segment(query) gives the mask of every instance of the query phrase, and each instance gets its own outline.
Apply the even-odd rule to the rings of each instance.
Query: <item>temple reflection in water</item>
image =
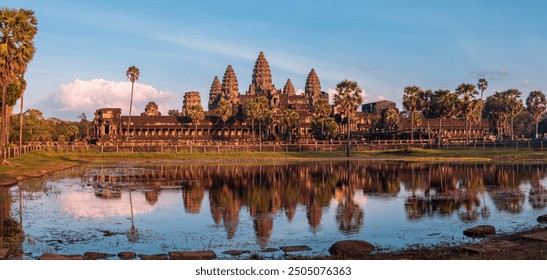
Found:
[[[98,188],[94,195],[103,199],[118,199],[120,196],[105,193],[123,192],[129,188],[138,189],[133,195],[144,194],[147,203],[152,206],[159,202],[161,193],[180,188],[185,212],[191,214],[199,214],[209,210],[214,223],[223,227],[229,240],[234,237],[240,225],[241,211],[249,211],[257,241],[262,247],[266,246],[274,227],[274,216],[282,213],[291,222],[299,206],[305,209],[307,222],[311,231],[316,232],[320,228],[325,210],[333,207],[335,223],[339,231],[346,234],[358,233],[364,226],[366,213],[362,201],[356,201],[357,198],[378,197],[386,199],[404,198],[404,208],[408,220],[417,220],[434,216],[442,218],[456,216],[463,222],[476,220],[480,217],[487,219],[492,211],[484,200],[486,195],[491,198],[497,211],[516,213],[521,211],[526,197],[533,208],[542,209],[546,207],[547,195],[545,184],[545,166],[541,164],[511,165],[505,164],[406,163],[387,161],[342,161],[338,162],[323,162],[255,165],[237,165],[221,164],[217,165],[159,166],[155,165],[141,166],[102,167],[89,170],[84,179]],[[525,183],[531,184],[527,195],[520,186]],[[202,209],[206,198],[210,209]]]

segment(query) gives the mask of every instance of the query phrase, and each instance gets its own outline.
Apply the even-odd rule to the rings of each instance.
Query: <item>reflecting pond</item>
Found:
[[[53,175],[21,182],[20,187],[4,188],[2,196],[12,198],[1,200],[2,220],[22,221],[25,239],[22,245],[23,259],[34,259],[46,252],[65,254],[82,254],[88,251],[111,253],[130,251],[140,254],[152,254],[191,250],[214,250],[220,258],[235,258],[221,253],[228,250],[248,250],[265,258],[282,258],[282,252],[264,253],[263,249],[294,245],[308,245],[313,250],[297,253],[303,255],[326,255],[331,244],[342,239],[359,239],[368,241],[382,250],[392,250],[420,246],[454,244],[473,241],[462,234],[463,229],[486,223],[495,226],[498,232],[507,233],[536,226],[536,218],[547,210],[547,177],[545,164],[417,163],[389,161],[312,161],[261,165],[249,164],[160,165],[152,163],[127,163],[100,166],[94,165],[76,167]]]

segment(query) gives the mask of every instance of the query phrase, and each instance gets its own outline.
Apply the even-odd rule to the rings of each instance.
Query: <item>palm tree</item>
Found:
[[[127,137],[129,140],[130,134],[131,117],[133,98],[134,88],[134,84],[139,78],[140,74],[140,70],[135,66],[131,66],[127,69],[126,73],[126,77],[131,81],[132,85],[131,90],[131,94],[129,112],[128,122],[127,131]]]
[[[390,108],[384,112],[384,123],[387,127],[388,131],[393,131],[394,127],[396,127],[398,124],[400,120],[399,114],[396,109]]]
[[[299,116],[298,112],[294,109],[288,108],[283,113],[281,117],[281,120],[287,129],[289,133],[289,141],[292,142],[292,136],[294,128],[298,127],[299,120]]]
[[[438,138],[438,146],[442,145],[442,135],[443,133],[442,128],[442,124],[447,118],[451,118],[455,115],[457,111],[458,97],[456,93],[451,93],[450,90],[439,89],[434,92],[434,96],[433,98],[434,102],[434,106],[438,114],[439,119]]]
[[[511,138],[514,139],[514,117],[519,114],[522,110],[524,106],[523,105],[522,100],[520,100],[520,97],[522,93],[518,90],[516,89],[510,89],[506,91],[505,92],[505,93],[507,97],[507,103],[505,104],[507,108],[509,117],[510,117],[510,126]]]
[[[470,114],[473,108],[473,99],[478,93],[474,84],[466,84],[462,83],[456,88],[456,92],[460,97],[460,111],[463,116],[465,124],[466,145],[469,142],[469,124]]]
[[[269,102],[267,98],[263,96],[261,96],[255,99],[256,105],[256,110],[258,111],[258,115],[256,119],[259,123],[259,140],[261,141],[263,140],[263,136],[262,129],[265,124],[271,122],[273,118],[273,113],[269,105]]]
[[[338,112],[342,118],[346,118],[347,122],[347,139],[346,156],[349,157],[350,155],[351,126],[350,123],[352,118],[354,118],[360,105],[362,104],[363,100],[361,95],[362,89],[358,85],[357,81],[350,81],[346,79],[337,84],[336,89],[336,94],[334,97],[334,102]]]
[[[259,137],[262,141],[262,124],[273,117],[273,113],[269,107],[268,99],[263,96],[259,96],[261,97],[254,98],[246,101],[244,105],[244,112],[245,116],[251,119],[252,133],[252,141],[255,141],[254,136],[255,130],[254,125],[255,121],[259,121]]]
[[[543,117],[547,111],[547,102],[546,97],[544,93],[540,91],[532,91],[526,100],[527,111],[533,116],[535,123],[535,137],[537,138],[539,137],[538,130],[538,126],[539,122]]]
[[[193,105],[195,106],[191,106],[188,110],[188,115],[191,119],[192,121],[195,125],[195,138],[197,141],[197,126],[199,122],[205,118],[205,115],[203,109],[201,105]]]
[[[32,10],[1,8],[0,13],[0,82],[2,85],[2,99],[1,110],[3,114],[0,132],[0,160],[4,161],[4,154],[3,149],[6,143],[5,138],[7,134],[9,125],[9,118],[6,104],[7,92],[8,86],[14,82],[19,75],[23,75],[26,71],[28,65],[34,56],[35,50],[33,41],[37,31],[37,20]]]
[[[498,136],[503,136],[506,132],[508,116],[509,113],[506,105],[508,102],[508,98],[506,92],[495,92],[495,94],[490,96],[486,99],[485,106],[485,112],[487,115],[491,126],[495,128]]]
[[[232,106],[231,102],[228,99],[224,98],[220,98],[222,99],[218,102],[216,110],[218,115],[223,122],[222,134],[224,138],[224,135],[225,123],[232,114]]]
[[[403,106],[405,110],[409,113],[411,120],[410,119],[411,125],[411,141],[415,140],[414,139],[414,112],[420,109],[421,107],[420,100],[420,96],[422,91],[418,86],[412,85],[414,86],[409,86],[405,87],[403,97]]]
[[[488,85],[488,83],[486,79],[482,78],[478,80],[477,87],[480,91],[480,109],[479,124],[479,128],[482,129],[482,114],[484,106],[483,98],[483,94],[486,89],[487,89]]]
[[[324,137],[324,128],[326,119],[330,116],[332,112],[332,108],[328,101],[328,100],[323,99],[319,99],[313,106],[313,110],[314,118],[317,120],[321,121],[321,137]]]

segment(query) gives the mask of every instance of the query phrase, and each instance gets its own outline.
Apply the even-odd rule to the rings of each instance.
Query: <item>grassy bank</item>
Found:
[[[0,166],[0,185],[10,185],[23,178],[41,176],[48,173],[60,170],[76,165],[93,162],[132,161],[178,161],[187,163],[228,162],[248,162],[252,163],[291,160],[302,160],[347,159],[344,152],[253,152],[231,153],[119,153],[112,152],[108,153],[88,152],[76,153],[35,152],[10,160],[8,165]],[[547,151],[537,151],[506,149],[467,149],[447,150],[425,149],[405,150],[361,151],[352,152],[351,159],[359,159],[378,160],[376,159],[411,161],[500,161],[518,162],[532,161],[547,162]]]

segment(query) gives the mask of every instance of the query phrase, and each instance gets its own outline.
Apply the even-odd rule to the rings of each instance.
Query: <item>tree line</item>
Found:
[[[462,83],[453,91],[446,89],[438,89],[434,91],[429,89],[423,90],[416,85],[405,87],[403,97],[403,107],[410,120],[412,133],[410,138],[414,140],[414,128],[419,125],[422,118],[439,118],[438,141],[441,142],[442,129],[446,119],[457,118],[463,120],[465,125],[466,142],[469,142],[469,131],[474,126],[481,127],[483,118],[488,120],[491,133],[499,137],[507,137],[513,139],[519,136],[540,137],[540,123],[544,118],[547,111],[547,104],[545,94],[536,90],[531,92],[524,103],[521,98],[522,94],[518,89],[512,89],[496,92],[484,100],[484,93],[489,83],[484,79],[479,79],[478,84]],[[393,117],[384,116],[386,120]]]

